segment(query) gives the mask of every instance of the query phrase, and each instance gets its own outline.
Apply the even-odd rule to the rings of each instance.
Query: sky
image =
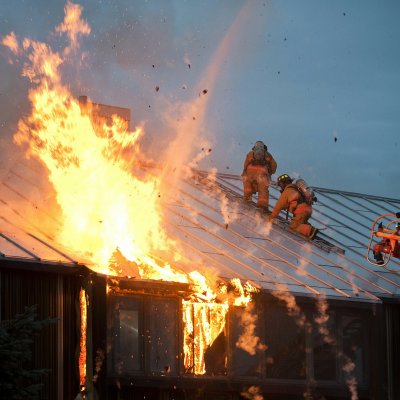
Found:
[[[131,108],[131,129],[137,124],[146,127],[142,145],[149,158],[157,160],[159,152],[174,140],[207,155],[197,164],[198,168],[240,175],[246,154],[257,140],[263,140],[278,163],[278,169],[273,179],[284,173],[304,179],[313,186],[395,198],[400,199],[399,142],[400,138],[400,2],[393,0],[355,0],[351,1],[309,0],[202,0],[84,0],[73,2],[82,5],[82,17],[91,27],[90,35],[80,38],[81,57],[63,69],[63,79],[75,96],[86,95],[94,102]],[[65,2],[58,0],[0,0],[0,39],[12,32],[21,40],[26,37],[51,44],[55,49],[63,47],[63,40],[53,29],[63,21]],[[29,113],[28,91],[32,84],[23,76],[17,62],[10,63],[10,50],[0,45],[0,140],[2,151],[0,167],[12,163],[17,152],[11,140],[20,119]]]

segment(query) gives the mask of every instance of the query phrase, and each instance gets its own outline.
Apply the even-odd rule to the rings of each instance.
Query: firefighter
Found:
[[[244,164],[242,175],[243,181],[244,199],[247,203],[252,201],[252,194],[258,192],[258,196],[257,207],[261,208],[263,211],[268,212],[269,198],[269,187],[271,179],[271,175],[275,173],[277,168],[277,163],[269,152],[267,146],[261,141],[257,141],[251,151],[247,155]]]
[[[292,184],[293,180],[289,175],[283,174],[276,179],[281,191],[281,195],[274,207],[271,214],[268,216],[268,220],[271,221],[278,216],[281,210],[286,210],[294,215],[293,216],[289,224],[290,229],[303,235],[310,239],[314,239],[319,230],[308,223],[308,221],[312,214],[312,208],[311,204],[307,203],[303,195],[296,185]]]

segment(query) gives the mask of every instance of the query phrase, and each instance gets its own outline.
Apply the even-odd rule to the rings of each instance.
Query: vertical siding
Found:
[[[75,301],[77,288],[76,277],[72,276],[63,276],[59,274],[25,270],[18,270],[14,268],[0,268],[0,283],[1,287],[0,316],[1,320],[13,319],[16,314],[22,312],[26,306],[37,305],[38,319],[57,318],[57,322],[44,328],[38,336],[34,338],[32,368],[38,369],[42,368],[49,369],[50,373],[43,380],[44,386],[41,398],[50,400],[57,399],[61,400],[74,398],[78,392],[76,369],[76,347],[78,334],[76,319],[76,306]]]
[[[64,316],[63,321],[63,358],[64,394],[64,399],[66,400],[75,398],[79,391],[79,373],[78,362],[80,334],[79,317],[79,300],[80,280],[74,277],[64,278],[63,293],[63,312]]]
[[[44,274],[25,271],[3,270],[1,273],[1,284],[2,308],[1,313],[2,319],[13,319],[16,314],[23,312],[26,306],[37,305],[38,319],[53,318],[58,317],[57,300],[57,275]],[[52,399],[56,398],[57,390],[57,377],[58,373],[57,354],[57,324],[53,324],[44,328],[37,337],[34,338],[32,368],[43,368],[52,370],[42,381],[45,385],[42,391],[42,399]]]
[[[400,373],[400,306],[397,304],[385,304],[385,312],[387,331],[386,341],[387,349],[387,359],[388,381],[388,394],[387,396],[388,400],[400,400],[400,383],[399,379]]]

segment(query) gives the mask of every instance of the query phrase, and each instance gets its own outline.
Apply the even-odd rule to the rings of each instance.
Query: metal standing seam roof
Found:
[[[166,198],[163,202],[166,230],[170,237],[177,240],[183,252],[182,260],[162,259],[187,272],[206,267],[222,278],[238,278],[254,282],[257,286],[266,291],[287,290],[299,295],[323,296],[340,299],[377,302],[384,298],[400,298],[400,261],[394,258],[384,268],[369,264],[365,258],[372,223],[379,214],[400,211],[400,200],[321,188],[314,188],[318,201],[315,205],[311,223],[321,230],[321,236],[337,248],[333,250],[318,246],[278,226],[267,224],[264,215],[242,203],[242,184],[240,176],[218,173],[209,178],[205,172],[193,171],[192,176],[180,180],[176,186],[174,198]],[[64,265],[89,264],[72,254],[46,232],[45,221],[53,218],[40,203],[31,198],[33,193],[40,197],[40,191],[29,168],[19,165],[17,173],[15,168],[8,171],[1,184],[0,191],[0,260],[21,260]],[[19,211],[28,207],[43,218],[43,224],[33,224]],[[274,205],[279,195],[277,187],[273,182],[270,188],[270,206]]]
[[[385,267],[370,265],[365,258],[372,222],[382,213],[394,213],[400,209],[400,200],[320,188],[314,188],[318,201],[313,208],[312,224],[322,231],[319,235],[334,246],[333,250],[320,246],[274,224],[271,229],[262,214],[244,205],[242,199],[242,182],[239,176],[218,173],[209,179],[207,173],[197,172],[178,187],[177,202],[167,205],[168,230],[193,252],[202,256],[204,263],[209,262],[227,278],[238,277],[251,280],[267,291],[286,289],[296,294],[309,295],[323,295],[329,298],[334,298],[369,301],[378,301],[382,298],[400,298],[400,261],[393,258]],[[270,207],[274,205],[280,194],[274,182],[270,188]]]

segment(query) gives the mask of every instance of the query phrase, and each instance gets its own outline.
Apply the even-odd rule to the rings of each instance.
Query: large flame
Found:
[[[109,274],[118,274],[121,263],[129,265],[132,270],[130,275],[142,278],[191,283],[193,294],[189,300],[183,302],[185,368],[202,375],[205,371],[204,352],[225,328],[225,317],[230,305],[246,305],[254,288],[249,284],[243,287],[238,279],[229,284],[235,289],[229,291],[226,284],[216,287],[214,278],[205,276],[195,271],[188,274],[177,270],[152,255],[158,251],[167,251],[177,258],[176,247],[163,229],[159,195],[163,175],[144,175],[143,170],[134,172],[140,152],[138,142],[144,130],[140,127],[131,132],[121,118],[113,116],[112,120],[102,124],[94,120],[90,102],[84,107],[72,95],[67,85],[63,83],[60,69],[79,47],[79,36],[90,34],[90,26],[81,19],[82,7],[68,2],[65,8],[64,22],[55,28],[57,33],[66,35],[69,43],[62,52],[56,52],[46,44],[25,38],[21,45],[13,32],[1,40],[15,55],[27,54],[28,61],[23,67],[23,75],[29,78],[34,85],[28,94],[32,110],[29,116],[20,120],[14,139],[17,144],[27,146],[27,154],[40,160],[45,166],[56,194],[56,200],[61,209],[61,227],[55,232],[56,240],[96,270]],[[84,386],[86,352],[81,341],[80,367],[81,383]],[[85,292],[80,293],[82,321],[86,320]]]
[[[49,178],[55,189],[57,202],[62,210],[62,228],[57,234],[57,241],[90,262],[103,272],[109,273],[108,267],[111,256],[117,248],[129,260],[140,264],[153,249],[165,249],[171,246],[162,228],[158,199],[160,179],[151,175],[140,179],[132,175],[132,163],[120,155],[125,151],[133,160],[138,150],[137,141],[143,132],[140,127],[133,132],[128,131],[120,119],[114,116],[111,127],[104,125],[100,132],[92,122],[90,109],[82,109],[61,79],[60,66],[64,63],[66,55],[78,47],[77,38],[80,34],[89,34],[90,28],[80,18],[80,7],[67,2],[64,21],[56,30],[66,34],[70,41],[63,53],[54,52],[48,45],[27,39],[23,40],[23,50],[28,53],[29,62],[24,67],[23,74],[37,85],[29,93],[32,110],[31,115],[20,122],[14,139],[17,144],[28,144],[30,154],[41,160],[49,171]],[[15,35],[10,33],[3,41],[15,54],[20,52]],[[82,254],[82,249],[86,249],[86,253]]]

